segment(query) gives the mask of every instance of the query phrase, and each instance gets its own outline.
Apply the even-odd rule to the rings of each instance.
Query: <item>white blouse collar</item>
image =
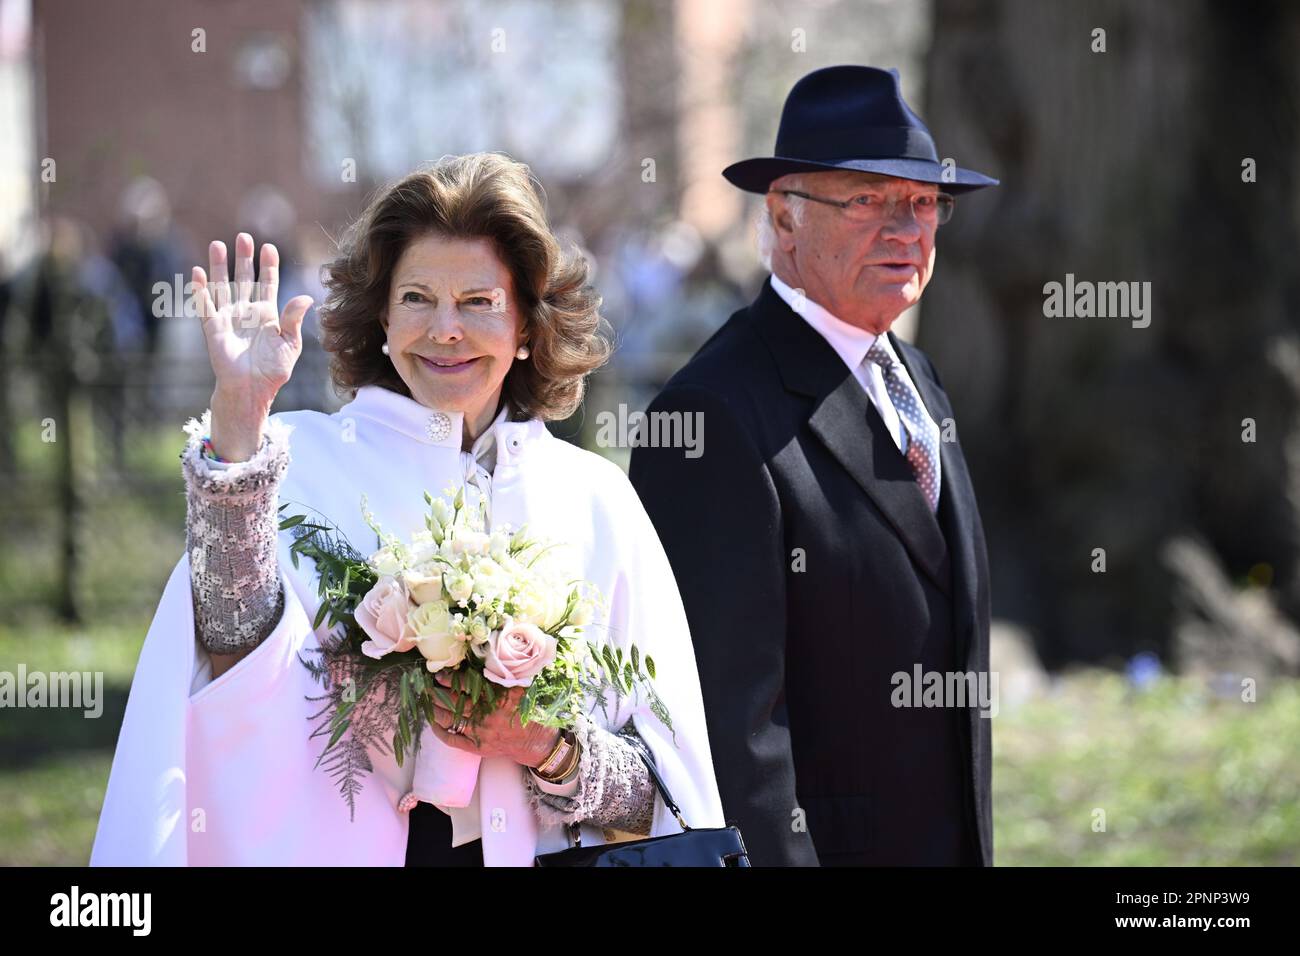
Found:
[[[464,420],[464,413],[460,411],[444,411],[431,408],[410,397],[379,385],[368,385],[359,387],[353,400],[340,408],[338,414],[344,417],[352,415],[368,418],[421,443],[461,451]],[[482,459],[500,439],[502,445],[518,453],[526,439],[547,433],[541,421],[509,422],[509,404],[504,402],[495,419],[474,441],[470,452],[475,459]]]

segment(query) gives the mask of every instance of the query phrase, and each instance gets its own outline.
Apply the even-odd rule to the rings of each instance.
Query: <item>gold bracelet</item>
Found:
[[[569,731],[562,731],[560,738],[551,754],[535,770],[539,777],[549,782],[564,778],[570,774],[577,765],[579,753],[576,737]],[[557,761],[563,762],[563,767],[558,769],[555,765]]]
[[[563,766],[554,770],[548,776],[549,781],[559,781],[567,779],[575,773],[579,764],[580,752],[578,744],[574,741],[566,755],[566,759]]]
[[[548,782],[557,782],[564,781],[576,772],[580,759],[580,750],[577,744],[575,743],[570,753],[569,758],[565,766],[546,778]]]
[[[562,729],[557,737],[557,741],[552,750],[544,760],[537,765],[534,769],[543,774],[553,769],[554,763],[561,757],[569,743],[564,731]]]

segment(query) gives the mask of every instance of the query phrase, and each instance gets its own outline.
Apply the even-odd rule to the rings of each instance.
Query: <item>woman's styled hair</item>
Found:
[[[496,152],[445,157],[378,192],[341,240],[337,257],[325,267],[326,299],[319,312],[324,349],[331,354],[330,375],[337,390],[379,385],[410,397],[409,390],[381,348],[387,336],[380,320],[387,307],[393,270],[409,243],[426,235],[488,240],[511,276],[529,359],[512,363],[502,390],[518,418],[566,419],[582,401],[586,375],[607,362],[612,348],[607,323],[599,314],[600,298],[587,283],[588,264],[576,250],[564,251],[547,223],[540,188],[525,165]]]

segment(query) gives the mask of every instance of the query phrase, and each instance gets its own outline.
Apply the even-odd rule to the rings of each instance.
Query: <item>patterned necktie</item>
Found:
[[[901,367],[877,340],[868,352],[866,358],[880,366],[883,371],[887,392],[901,419],[907,435],[906,457],[912,468],[917,482],[932,511],[937,511],[940,483],[939,429],[924,408],[914,387],[901,376]]]

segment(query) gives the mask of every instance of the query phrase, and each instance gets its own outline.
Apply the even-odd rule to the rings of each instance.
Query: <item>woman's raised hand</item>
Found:
[[[209,245],[210,276],[197,266],[192,272],[196,302],[216,383],[212,399],[211,439],[217,455],[232,461],[244,461],[256,452],[261,442],[262,430],[277,392],[289,379],[302,350],[301,323],[313,300],[304,294],[289,300],[282,313],[277,310],[279,258],[275,245],[265,244],[261,247],[259,280],[255,284],[253,266],[254,241],[251,235],[241,232],[236,239],[233,284],[228,273],[226,246],[217,240]]]

